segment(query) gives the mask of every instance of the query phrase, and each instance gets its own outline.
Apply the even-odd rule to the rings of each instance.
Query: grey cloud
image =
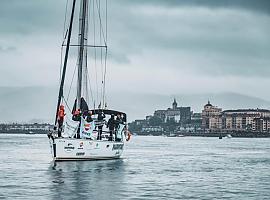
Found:
[[[146,0],[148,1],[142,0],[119,0],[123,3],[129,4],[144,5],[165,6],[173,7],[178,6],[192,6],[199,7],[197,6],[205,7],[214,8],[212,9],[221,8],[226,8],[230,9],[232,8],[241,9],[245,9],[258,12],[262,12],[266,14],[270,14],[270,1],[268,0]]]
[[[163,56],[156,56],[151,65],[147,64],[146,68],[154,68],[163,59],[168,59],[172,55],[174,63],[165,67],[172,68],[190,68],[198,74],[217,76],[231,75],[244,76],[266,76],[270,74],[268,68],[270,62],[268,56],[270,49],[270,19],[268,14],[270,1],[259,0],[255,1],[247,0],[203,0],[190,0],[186,1],[176,0],[114,0],[108,1],[109,5],[109,60],[130,68],[133,56],[139,59],[150,59],[157,51]],[[45,1],[39,0],[29,0],[25,1],[13,0],[2,0],[0,10],[0,34],[19,35],[21,40],[28,34],[32,34],[37,42],[40,34],[46,34],[48,41],[44,39],[43,43],[49,43],[52,37],[60,37],[63,30],[63,25],[65,6],[65,0],[49,0]],[[73,56],[78,52],[74,49]],[[183,59],[190,61],[182,63]]]
[[[12,46],[11,46],[4,47],[6,46],[0,46],[0,53],[4,53],[13,52],[17,50],[16,47]]]
[[[159,13],[160,8],[143,6],[138,4],[137,1],[133,1],[136,5],[135,9],[130,6],[124,9],[123,5],[118,13],[113,13],[115,16],[110,20],[114,26],[109,27],[114,28],[112,50],[117,53],[125,55],[123,61],[130,61],[129,57],[133,55],[149,55],[149,51],[153,54],[157,51],[161,51],[164,60],[170,54],[174,55],[175,65],[166,67],[181,67],[181,60],[183,58],[192,60],[193,66],[183,66],[192,68],[199,73],[217,76],[215,75],[225,76],[229,75],[246,76],[268,76],[270,73],[269,66],[270,62],[269,58],[270,44],[270,17],[256,13],[249,12],[248,10],[216,10],[192,8],[162,8],[164,12]],[[154,1],[145,1],[147,5]],[[173,2],[171,1],[162,1],[165,2]],[[125,18],[122,16],[129,16]],[[198,11],[202,12],[201,15]]]
[[[1,30],[0,34],[17,35],[23,35],[30,34],[34,32],[39,32],[43,31],[47,32],[57,28],[59,22],[63,22],[62,21],[64,14],[64,10],[65,0],[59,0],[55,1],[51,0],[41,1],[43,0],[27,0],[23,1],[13,0],[1,0],[0,13],[0,24]]]

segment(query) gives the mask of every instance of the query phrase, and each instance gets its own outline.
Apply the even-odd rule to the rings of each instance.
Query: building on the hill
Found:
[[[191,118],[191,127],[194,127],[195,132],[197,130],[201,130],[202,122],[202,114],[200,113],[192,113]]]
[[[202,111],[202,129],[207,130],[217,130],[222,129],[222,109],[217,107],[218,106],[213,106],[210,102],[209,100],[208,103],[205,105],[203,110]]]
[[[189,124],[191,121],[191,113],[192,115],[191,108],[189,107],[179,107],[178,108],[177,103],[175,98],[174,101],[172,104],[172,108],[168,108],[167,110],[158,110],[154,112],[154,116],[159,118],[165,123],[171,121],[184,125],[185,124]]]

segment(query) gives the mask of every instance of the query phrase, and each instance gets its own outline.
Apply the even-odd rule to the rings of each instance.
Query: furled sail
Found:
[[[89,110],[88,104],[87,103],[83,97],[81,97],[81,103],[80,101],[81,109],[80,111],[83,113]],[[77,99],[76,99],[73,106],[72,113],[72,114],[76,111],[77,103]]]

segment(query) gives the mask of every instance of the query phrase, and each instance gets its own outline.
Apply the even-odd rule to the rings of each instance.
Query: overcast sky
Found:
[[[270,0],[264,0],[114,0],[108,0],[108,43],[109,49],[108,72],[108,91],[129,91],[133,93],[149,93],[170,95],[186,93],[208,93],[233,92],[255,96],[266,99],[270,99]],[[60,56],[66,0],[1,0],[0,5],[0,86],[57,86],[59,76]]]

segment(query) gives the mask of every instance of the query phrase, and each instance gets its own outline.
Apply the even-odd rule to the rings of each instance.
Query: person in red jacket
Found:
[[[66,115],[64,107],[64,105],[60,105],[58,113],[58,137],[61,137],[62,128],[64,120],[64,116]]]

